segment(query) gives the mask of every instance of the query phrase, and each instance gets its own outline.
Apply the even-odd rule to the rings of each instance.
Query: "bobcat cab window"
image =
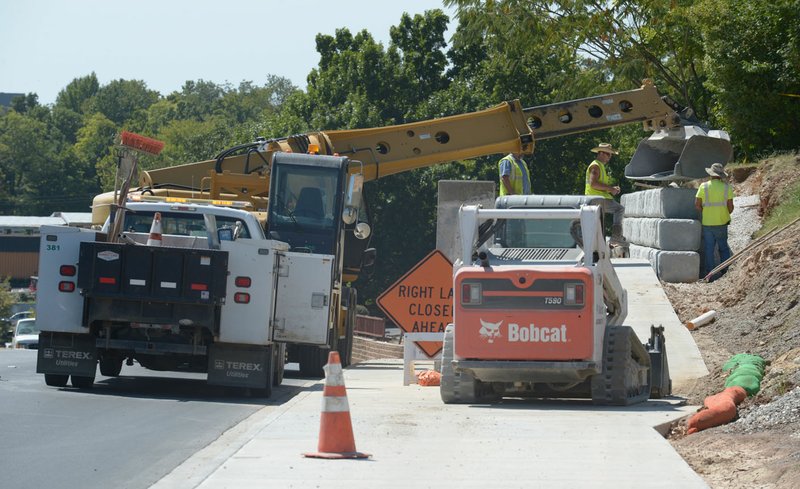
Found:
[[[502,229],[498,234],[497,244],[505,248],[574,248],[578,245],[571,236],[570,231],[573,221],[572,219],[542,219],[538,220],[508,219]]]
[[[173,235],[207,237],[204,218],[202,214],[194,214],[161,212],[162,220],[162,234]],[[153,212],[129,212],[125,213],[125,224],[123,228],[127,232],[150,233],[153,217]],[[216,216],[216,222],[218,229],[229,227],[233,229],[237,221],[234,217]],[[252,238],[247,226],[243,226],[237,238],[242,239],[248,239]]]

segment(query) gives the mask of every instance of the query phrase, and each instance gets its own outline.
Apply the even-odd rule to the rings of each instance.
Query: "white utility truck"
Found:
[[[65,386],[70,378],[76,388],[92,387],[98,362],[102,376],[119,376],[124,361],[131,365],[134,360],[150,370],[208,372],[208,383],[257,389],[269,396],[273,385],[281,384],[287,345],[297,351],[302,367],[319,369],[322,353],[332,348],[348,354],[353,344],[336,338],[337,311],[344,306],[349,324],[355,322],[355,307],[339,303],[342,292],[342,258],[333,251],[339,248],[349,217],[359,213],[361,174],[348,175],[348,159],[343,157],[279,154],[273,159],[273,195],[300,195],[300,200],[290,205],[278,198],[270,199],[267,233],[284,239],[268,239],[255,211],[245,210],[247,203],[223,202],[194,203],[189,199],[136,196],[126,204],[120,242],[107,241],[108,222],[101,232],[62,226],[42,227],[37,308],[41,332],[37,368],[49,386]],[[161,244],[150,238],[155,213],[161,214]],[[359,225],[357,235],[367,237],[369,230]],[[311,193],[314,197],[303,203],[303,195]]]

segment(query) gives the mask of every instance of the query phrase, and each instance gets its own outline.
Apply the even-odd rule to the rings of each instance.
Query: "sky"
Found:
[[[143,80],[149,88],[166,95],[181,88],[186,80],[203,80],[221,84],[228,82],[236,86],[243,80],[262,86],[269,74],[285,77],[298,87],[305,88],[307,75],[319,62],[314,37],[319,33],[334,35],[336,28],[347,27],[353,34],[366,28],[378,42],[388,45],[390,26],[398,24],[403,11],[413,15],[438,7],[451,17],[450,28],[445,35],[448,42],[456,24],[452,9],[446,9],[438,0],[299,0],[28,0],[0,0],[0,93],[37,93],[41,104],[52,104],[61,90],[74,79],[95,72],[101,85],[117,79]]]

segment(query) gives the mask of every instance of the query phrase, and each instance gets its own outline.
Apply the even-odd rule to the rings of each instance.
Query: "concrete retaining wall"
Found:
[[[632,217],[646,217],[680,219],[697,219],[699,216],[694,206],[696,189],[666,187],[668,188],[651,189],[622,195],[621,202],[625,209],[625,215]]]
[[[650,262],[659,279],[665,282],[694,282],[699,278],[700,268],[700,255],[702,228],[697,211],[694,206],[696,189],[667,187],[640,191],[623,195],[620,202],[625,206],[625,219],[623,223],[623,233],[631,243],[630,250],[631,258],[645,259]]]
[[[650,262],[659,279],[665,282],[674,283],[680,282],[685,283],[690,283],[698,280],[700,271],[700,254],[694,251],[669,251],[631,244],[630,247],[630,254],[631,258],[647,259]]]
[[[623,233],[630,242],[640,245],[661,250],[676,251],[699,251],[701,242],[701,225],[699,221],[690,219],[644,218],[626,217],[623,222]]]

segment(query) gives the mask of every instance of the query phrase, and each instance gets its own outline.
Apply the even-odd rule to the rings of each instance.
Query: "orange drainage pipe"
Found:
[[[721,392],[705,398],[704,403],[704,408],[690,417],[687,425],[688,427],[687,433],[690,434],[712,427],[721,425],[732,421],[736,416],[736,406],[742,402],[747,396],[745,389],[739,386],[733,386],[725,389]]]

